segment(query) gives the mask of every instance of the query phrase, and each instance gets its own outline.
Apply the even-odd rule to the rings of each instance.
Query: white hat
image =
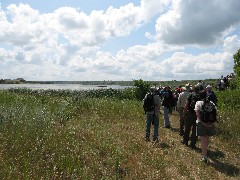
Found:
[[[190,88],[190,84],[188,82],[185,86],[185,87],[188,91]]]
[[[213,87],[210,85],[208,85],[205,87],[211,89]]]

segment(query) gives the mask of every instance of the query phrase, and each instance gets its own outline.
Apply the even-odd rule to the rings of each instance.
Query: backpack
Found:
[[[218,100],[216,95],[212,90],[211,93],[206,97],[209,98],[210,102],[211,100],[217,107],[217,104]]]
[[[170,108],[174,107],[175,105],[174,100],[174,96],[172,92],[173,91],[168,91],[169,95],[168,97],[164,96],[163,98],[162,105],[163,106]]]
[[[191,94],[190,95],[190,101],[188,109],[192,111],[194,111],[196,102],[200,100],[201,100],[200,95],[198,94],[193,93]]]
[[[155,106],[154,99],[154,95],[152,94],[147,94],[146,98],[144,100],[143,104],[143,108],[145,112],[146,114],[146,112],[153,111],[156,105]]]
[[[211,123],[218,122],[217,119],[217,110],[215,105],[214,107],[214,105],[209,99],[205,99],[203,104],[202,107],[202,111],[200,112],[201,114],[201,120],[206,123]]]

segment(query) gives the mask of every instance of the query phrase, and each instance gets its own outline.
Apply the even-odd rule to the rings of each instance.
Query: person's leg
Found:
[[[190,113],[188,110],[187,115],[184,122],[185,123],[185,127],[183,137],[183,145],[184,143],[187,147],[188,145],[188,143],[191,129],[192,125],[190,117]]]
[[[180,120],[179,118],[179,123],[180,127],[179,125],[180,129],[179,130],[180,136],[183,136],[184,132],[184,123],[183,110],[185,108],[181,107],[179,109],[179,116]]]
[[[146,139],[147,141],[150,140],[150,129],[153,116],[154,115],[148,114],[146,116]]]
[[[170,128],[169,114],[169,108],[168,108],[164,106],[163,108],[164,114],[164,123],[165,127]]]
[[[159,118],[160,117],[156,116],[154,118],[154,130],[153,141],[158,140],[158,136],[159,122]]]
[[[196,147],[197,137],[198,139],[196,131],[197,126],[196,128],[196,119],[193,117],[192,121],[191,119],[192,123],[191,121],[192,130],[191,139],[191,145],[190,143],[191,148],[195,149]]]
[[[190,119],[187,117],[185,120],[185,126],[183,138],[183,142],[182,143],[186,145],[187,146],[188,146],[189,136],[190,136],[191,126]]]
[[[209,142],[209,136],[200,136],[200,141],[201,145],[200,145],[202,152],[202,157],[207,158],[207,150]]]

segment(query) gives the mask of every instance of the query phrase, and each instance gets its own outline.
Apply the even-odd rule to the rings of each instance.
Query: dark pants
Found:
[[[191,140],[190,146],[193,147],[196,145],[197,138],[196,131],[196,118],[197,120],[196,113],[193,111],[187,111],[187,115],[185,121],[185,129],[183,138],[183,142],[187,145],[190,139],[190,142]],[[190,137],[190,133],[191,131],[191,135]]]
[[[179,116],[180,120],[179,118],[180,129],[179,129],[181,137],[184,133],[184,120],[183,113],[184,107],[179,107]]]
[[[150,136],[150,131],[152,123],[153,123],[154,127],[153,137],[154,139],[158,138],[159,121],[159,117],[155,115],[151,114],[147,114],[146,117],[146,138],[149,138]]]

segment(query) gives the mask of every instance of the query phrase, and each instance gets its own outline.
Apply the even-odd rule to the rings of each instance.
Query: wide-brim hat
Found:
[[[191,87],[191,86],[188,82],[185,86],[186,89],[190,89]]]
[[[207,88],[212,88],[212,86],[211,85],[207,85],[206,88],[209,89]]]

